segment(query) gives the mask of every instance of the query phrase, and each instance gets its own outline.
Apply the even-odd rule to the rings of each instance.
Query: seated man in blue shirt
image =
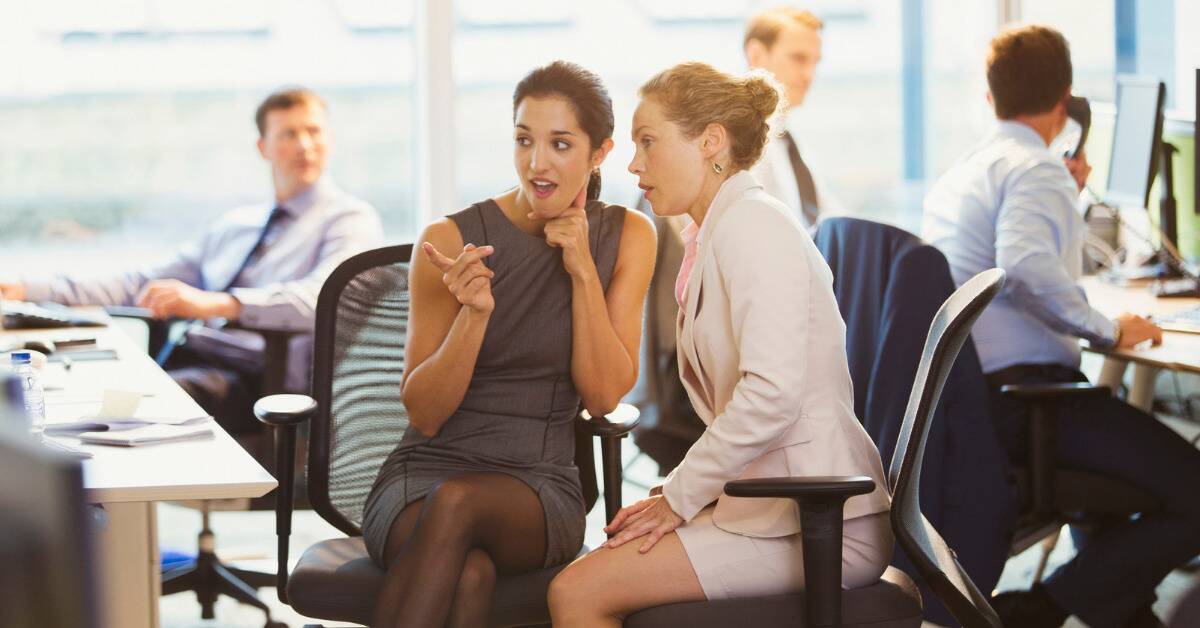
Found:
[[[0,284],[0,296],[10,299],[82,305],[136,305],[149,309],[155,318],[184,318],[204,322],[190,327],[181,345],[170,344],[160,361],[175,380],[231,433],[260,429],[250,411],[263,361],[263,338],[253,332],[222,329],[228,320],[252,326],[312,332],[317,296],[325,279],[339,263],[356,253],[379,246],[382,228],[374,207],[344,192],[324,176],[328,142],[326,106],[317,93],[298,87],[271,93],[258,107],[255,120],[259,131],[258,150],[270,167],[275,196],[270,202],[233,210],[219,217],[200,237],[180,247],[173,256],[161,263],[108,276],[71,275]],[[311,333],[292,338],[286,384],[291,390],[307,390],[311,357]]]
[[[997,390],[1004,384],[1087,381],[1080,371],[1080,338],[1099,346],[1131,347],[1144,341],[1161,342],[1161,330],[1143,318],[1128,313],[1111,321],[1090,306],[1077,283],[1081,270],[1085,224],[1075,202],[1090,169],[1083,155],[1067,162],[1047,149],[1064,127],[1073,74],[1067,42],[1059,32],[1044,27],[1030,26],[1002,33],[992,40],[987,63],[989,99],[999,120],[996,130],[940,179],[925,198],[923,237],[946,255],[957,283],[995,265],[1007,272],[1005,289],[980,316],[972,334],[991,389],[996,426],[1011,458],[1022,461],[1028,454],[1028,413],[1023,404],[1001,398]],[[1165,511],[1124,520],[1087,540],[1074,558],[1028,592],[1004,593],[993,602],[1006,626],[1039,627],[1060,626],[1071,613],[1092,626],[1161,626],[1150,610],[1156,585],[1172,570],[1200,552],[1200,504],[1194,489],[1200,481],[1200,452],[1153,417],[1109,396],[1062,404],[1056,455],[1060,465],[1106,474],[1140,487],[1160,498]]]

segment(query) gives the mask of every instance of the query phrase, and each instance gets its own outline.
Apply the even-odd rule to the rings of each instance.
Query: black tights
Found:
[[[421,500],[409,504],[393,521],[385,548],[385,558],[388,568],[375,610],[373,628],[486,626],[496,574],[520,573],[542,567],[546,551],[544,511],[537,495],[529,486],[514,477],[499,473],[473,473],[455,476],[438,484]]]

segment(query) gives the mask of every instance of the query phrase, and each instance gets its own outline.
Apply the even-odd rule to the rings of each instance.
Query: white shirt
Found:
[[[760,159],[750,170],[767,193],[784,203],[806,229],[813,231],[816,227],[806,220],[803,213],[796,179],[788,153],[786,141],[778,136],[779,131],[773,129]],[[796,133],[792,133],[793,140],[813,177],[819,211],[819,216],[845,213],[841,205],[818,174],[813,162],[805,152]]]
[[[1076,284],[1082,269],[1082,246],[1087,227],[1076,206],[1077,186],[1063,163],[1032,128],[1018,122],[1000,121],[995,132],[940,178],[925,198],[922,237],[946,254],[955,282],[960,285],[978,272],[997,266],[1007,273],[1004,289],[981,315],[972,333],[985,374],[1016,364],[1056,364],[1077,369],[1080,356],[1079,338],[1110,346],[1115,336],[1115,324],[1089,305],[1083,290]]]
[[[221,215],[193,241],[184,244],[167,260],[112,275],[96,276],[81,270],[78,274],[24,279],[28,301],[50,301],[73,305],[133,305],[144,286],[152,280],[175,279],[202,290],[230,292],[242,305],[238,320],[247,325],[275,329],[312,331],[317,299],[326,277],[347,257],[381,245],[382,226],[375,208],[341,190],[329,180],[324,179],[279,205],[288,216],[269,232],[258,255],[241,267],[258,239],[276,202],[238,208]],[[216,320],[203,327],[193,327],[188,334],[188,345],[202,353],[253,364],[261,360],[264,344],[260,334],[238,330],[220,330],[225,321]],[[292,339],[286,386],[293,391],[308,389],[312,336],[305,334]]]

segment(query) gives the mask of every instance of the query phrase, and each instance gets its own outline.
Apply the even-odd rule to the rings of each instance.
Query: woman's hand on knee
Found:
[[[658,495],[638,502],[619,511],[610,525],[605,528],[606,532],[613,535],[602,547],[617,548],[625,543],[643,536],[647,537],[639,549],[639,553],[646,553],[665,535],[671,532],[684,523],[683,519],[674,512],[664,497]]]

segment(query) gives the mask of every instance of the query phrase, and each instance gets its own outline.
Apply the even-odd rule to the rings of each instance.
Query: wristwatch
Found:
[[[1120,322],[1116,320],[1113,321],[1114,329],[1114,334],[1113,347],[1119,347],[1123,331]]]

